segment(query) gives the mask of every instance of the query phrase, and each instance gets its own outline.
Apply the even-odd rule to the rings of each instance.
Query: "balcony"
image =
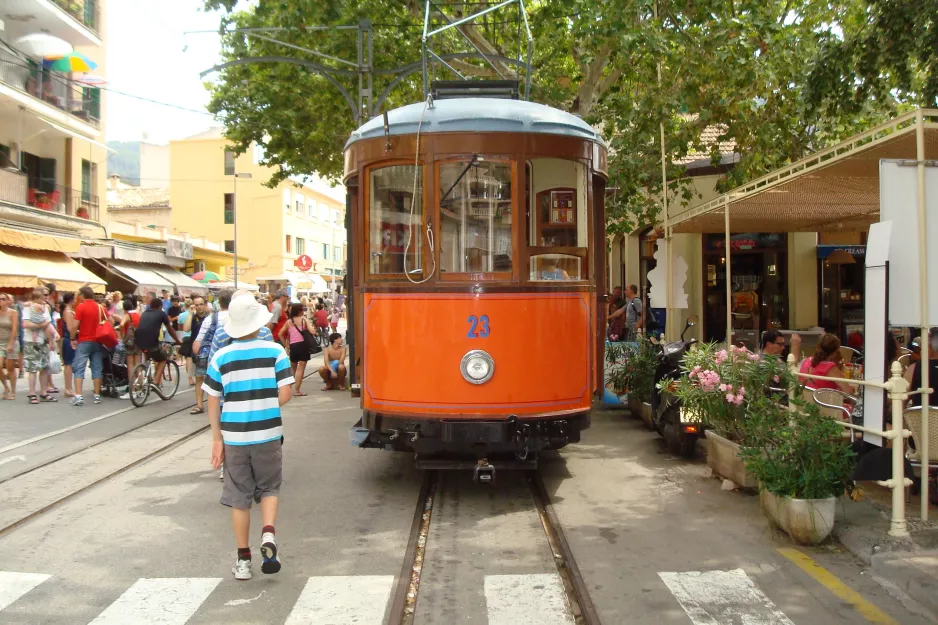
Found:
[[[99,32],[98,27],[100,23],[100,9],[96,0],[51,0],[56,4],[77,20],[96,33]]]
[[[41,70],[34,64],[27,60],[15,57],[6,50],[0,49],[0,82],[68,114],[95,128],[99,128],[101,109],[99,88],[86,86],[66,78],[61,73]]]
[[[100,0],[1,0],[0,5],[0,20],[4,21],[6,26],[6,35],[11,42],[24,35],[39,32],[45,32],[69,42],[74,46],[101,46],[103,43],[99,33],[102,26]]]
[[[0,203],[13,204],[28,208],[30,216],[41,217],[43,213],[35,211],[44,211],[55,216],[73,217],[98,222],[100,215],[99,197],[90,193],[43,180],[38,180],[38,187],[30,187],[27,175],[15,170],[5,169],[0,171]]]

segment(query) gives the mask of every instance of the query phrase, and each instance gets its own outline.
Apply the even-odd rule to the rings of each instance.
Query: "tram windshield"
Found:
[[[528,182],[526,236],[529,248],[528,278],[532,281],[587,280],[588,227],[587,194],[588,174],[586,166],[581,163],[553,158],[541,158],[528,161],[526,170]]]
[[[440,220],[440,273],[511,273],[512,266],[512,164],[508,162],[490,162],[475,154],[471,159],[444,163],[439,166]]]
[[[414,165],[392,165],[371,170],[369,177],[370,203],[369,210],[369,270],[371,274],[408,274],[418,276],[422,274],[423,247],[421,237],[423,218],[423,191],[422,168]],[[416,198],[414,195],[416,174]]]

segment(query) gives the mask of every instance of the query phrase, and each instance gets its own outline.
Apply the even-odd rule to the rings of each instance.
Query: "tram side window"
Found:
[[[424,208],[422,203],[423,191],[422,167],[418,168],[414,165],[396,165],[371,170],[369,184],[370,193],[369,226],[370,274],[402,274],[406,272],[414,276],[423,275],[422,230]],[[415,172],[417,176],[416,195],[414,199],[414,188]],[[405,248],[407,255],[405,264]]]
[[[527,218],[527,232],[529,251],[529,281],[576,280],[586,280],[588,256],[587,203],[587,170],[585,165],[577,162],[551,158],[529,160],[527,168],[529,183]]]
[[[512,271],[512,163],[486,161],[483,157],[475,156],[468,160],[443,163],[439,168],[440,228],[440,264],[442,273],[503,273]]]

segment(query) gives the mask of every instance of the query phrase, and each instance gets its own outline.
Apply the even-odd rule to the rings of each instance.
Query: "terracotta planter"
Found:
[[[708,429],[704,432],[708,443],[707,463],[714,473],[724,478],[729,479],[744,488],[754,488],[758,487],[758,481],[746,471],[743,461],[739,453],[741,449],[740,445],[725,438]]]
[[[834,525],[836,497],[821,499],[797,499],[776,495],[764,489],[760,494],[760,503],[764,512],[772,523],[786,532],[795,541],[802,544],[817,544],[823,542],[831,533]]]

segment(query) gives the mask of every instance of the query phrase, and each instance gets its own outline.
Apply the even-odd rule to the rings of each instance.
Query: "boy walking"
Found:
[[[242,295],[232,299],[224,329],[233,342],[214,353],[207,368],[203,389],[208,398],[209,419],[212,431],[212,465],[216,470],[224,464],[224,484],[220,502],[232,509],[232,519],[237,548],[237,559],[232,571],[237,580],[251,579],[250,514],[252,500],[260,504],[263,524],[260,550],[263,556],[262,573],[271,574],[280,571],[274,524],[276,520],[282,476],[282,424],[280,408],[291,399],[294,381],[288,357],[280,344],[258,338],[259,331],[270,319],[270,313],[252,297]]]

